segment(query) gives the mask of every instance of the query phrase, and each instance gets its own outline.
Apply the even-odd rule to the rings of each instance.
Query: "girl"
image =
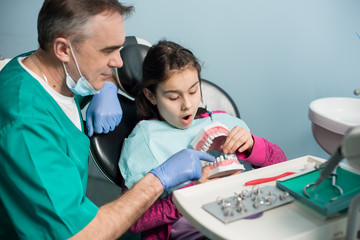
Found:
[[[140,121],[129,136],[124,142],[119,162],[119,166],[127,188],[131,187],[151,170],[159,165],[175,152],[185,148],[190,148],[190,143],[202,128],[216,121],[228,126],[231,130],[222,147],[224,153],[235,153],[239,159],[256,167],[261,167],[285,161],[286,157],[282,150],[276,145],[264,139],[251,134],[245,122],[237,118],[222,112],[211,113],[199,107],[201,100],[201,80],[200,76],[201,66],[191,51],[173,42],[167,41],[160,41],[149,49],[143,64],[143,81],[138,87],[135,99],[138,113],[144,120]],[[172,202],[171,194],[174,189],[170,189],[146,212],[130,230],[132,232],[142,232],[142,239],[206,239],[183,218]],[[207,166],[203,171],[202,177],[197,183],[206,182],[209,170]],[[175,188],[193,186],[195,182],[188,182]]]

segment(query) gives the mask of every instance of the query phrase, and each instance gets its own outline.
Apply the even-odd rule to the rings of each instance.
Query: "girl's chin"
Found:
[[[181,129],[186,129],[190,127],[192,125],[190,124],[186,125],[184,127],[184,125],[179,128]]]

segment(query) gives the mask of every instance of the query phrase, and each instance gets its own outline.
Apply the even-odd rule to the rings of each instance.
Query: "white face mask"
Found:
[[[64,63],[63,64],[66,76],[66,83],[70,90],[79,95],[84,96],[90,95],[97,94],[101,91],[99,90],[95,90],[85,77],[82,75],[80,70],[76,59],[71,45],[69,41],[69,43],[70,49],[76,65],[78,71],[80,75],[80,77],[76,83],[75,82],[72,78],[67,71],[67,70]]]

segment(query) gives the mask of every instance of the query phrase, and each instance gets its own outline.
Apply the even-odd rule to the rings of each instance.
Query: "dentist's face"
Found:
[[[80,43],[75,48],[73,45],[73,51],[81,72],[93,87],[97,90],[101,89],[104,85],[104,81],[111,77],[112,68],[115,67],[120,68],[123,64],[119,51],[120,47],[125,43],[125,26],[123,17],[117,13],[111,14],[102,14],[95,16],[89,26],[90,30],[91,36]],[[68,72],[76,82],[79,79],[80,75],[76,68],[74,59],[70,59],[68,66]]]
[[[181,71],[177,70],[173,70],[170,78],[157,86],[155,98],[156,104],[161,117],[171,125],[177,128],[184,129],[188,128],[194,120],[197,110],[201,100],[201,90],[197,71],[193,68],[187,68]]]

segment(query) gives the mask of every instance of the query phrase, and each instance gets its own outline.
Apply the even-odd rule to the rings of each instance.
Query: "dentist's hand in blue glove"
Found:
[[[150,171],[152,173],[159,178],[163,185],[165,190],[171,188],[189,180],[198,180],[201,176],[202,170],[202,166],[200,160],[206,160],[204,161],[214,162],[215,158],[210,155],[200,151],[189,149],[185,149],[180,151],[172,156],[166,161],[158,167]]]
[[[116,126],[120,123],[123,113],[120,103],[117,96],[117,88],[115,84],[106,80],[105,83],[99,94],[95,94],[92,99],[88,107],[86,114],[86,124],[88,131],[88,136],[91,137],[94,132],[99,133],[107,133],[114,130]]]

